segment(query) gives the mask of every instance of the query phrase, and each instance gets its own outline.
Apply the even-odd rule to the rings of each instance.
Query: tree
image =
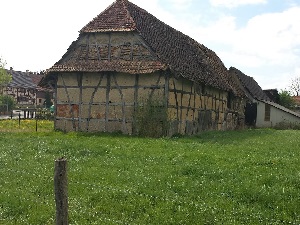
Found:
[[[279,104],[287,108],[291,108],[290,109],[294,107],[295,103],[295,102],[291,95],[289,91],[285,90],[281,90],[279,94]]]
[[[15,106],[15,102],[13,97],[12,96],[4,95],[0,95],[0,111],[3,112],[8,112],[12,110]]]
[[[1,93],[3,93],[3,86],[7,85],[12,79],[12,75],[9,74],[5,69],[6,62],[0,57],[0,81]]]
[[[3,87],[7,85],[12,79],[12,75],[11,75],[7,72],[5,68],[6,63],[0,56],[0,86],[1,90],[0,101],[0,111],[3,112],[7,112],[13,109],[15,105],[15,103],[13,97],[7,95],[3,95]]]
[[[297,96],[299,96],[300,94],[300,77],[295,77],[297,78],[292,79],[290,88],[293,93]]]

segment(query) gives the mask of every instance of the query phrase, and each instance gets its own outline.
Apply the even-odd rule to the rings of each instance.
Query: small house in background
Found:
[[[42,87],[38,86],[38,84],[42,78],[44,74],[35,73],[27,71],[26,72],[16,71],[11,68],[7,72],[12,75],[12,81],[7,85],[3,89],[3,94],[11,96],[15,99],[16,104],[20,106],[35,107],[44,107],[45,100],[48,98],[53,99],[53,92],[50,88]]]
[[[167,25],[143,9],[126,0],[117,0],[85,26],[81,29],[78,39],[72,43],[65,54],[54,66],[47,70],[45,76],[40,84],[54,87],[56,96],[55,101],[55,128],[66,131],[111,132],[119,131],[129,134],[139,132],[143,129],[154,129],[158,136],[165,134],[171,135],[176,133],[187,134],[195,134],[204,130],[218,130],[235,129],[244,123],[244,110],[243,92],[231,80],[227,69],[216,53],[184,34]],[[143,111],[149,104],[153,106]],[[151,110],[155,110],[152,115],[148,114]],[[167,126],[167,132],[163,131]]]
[[[255,80],[251,77],[246,75],[239,70],[233,67],[228,70],[232,76],[236,76],[240,82],[244,92],[248,100],[247,101],[245,109],[245,121],[246,125],[250,126],[261,127],[272,127],[281,122],[294,123],[300,123],[300,114],[299,114],[284,107],[271,100],[276,100],[276,92],[272,91],[268,91],[268,96],[261,88]]]

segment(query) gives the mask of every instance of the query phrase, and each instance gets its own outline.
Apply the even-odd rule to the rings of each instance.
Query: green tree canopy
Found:
[[[13,97],[8,95],[0,95],[0,111],[3,112],[7,112],[12,110],[13,109],[14,109],[16,103],[15,102]]]
[[[0,86],[2,86],[2,87],[8,84],[12,79],[12,75],[11,75],[8,73],[7,72],[5,69],[6,62],[0,57]]]
[[[291,95],[289,91],[285,90],[281,90],[279,93],[279,104],[285,107],[290,109],[294,107],[295,103],[294,100]]]

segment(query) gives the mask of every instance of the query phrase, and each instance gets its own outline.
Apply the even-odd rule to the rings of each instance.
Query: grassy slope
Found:
[[[0,133],[0,224],[53,224],[55,212],[53,189],[53,176],[54,160],[61,156],[67,157],[69,165],[69,210],[70,224],[300,224],[300,217],[298,213],[300,202],[300,148],[299,131],[251,130],[246,131],[218,132],[207,132],[198,137],[188,138],[156,139],[101,135],[65,134],[57,132]]]

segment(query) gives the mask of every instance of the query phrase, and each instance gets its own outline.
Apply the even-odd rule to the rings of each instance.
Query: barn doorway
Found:
[[[257,103],[247,103],[245,109],[245,124],[248,126],[255,126],[257,117]]]

